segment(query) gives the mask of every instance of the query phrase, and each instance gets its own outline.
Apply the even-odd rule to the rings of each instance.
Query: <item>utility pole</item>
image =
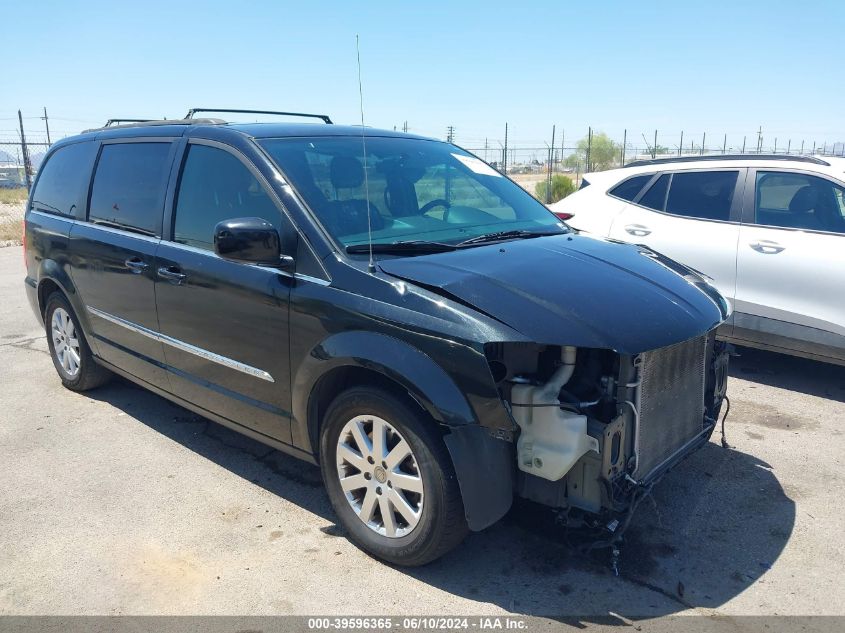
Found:
[[[446,139],[448,143],[452,143],[454,139],[454,126],[450,125],[449,125],[447,129],[447,139]]]
[[[652,158],[656,158],[657,142],[657,138],[658,132],[659,131],[655,130],[654,137],[654,143],[652,147]]]
[[[706,132],[704,132],[703,135],[702,141],[702,145],[700,151],[700,155],[703,155],[704,153],[705,144],[706,138]]]
[[[683,139],[684,133],[682,129],[680,139],[680,143],[678,147],[678,153],[679,157],[682,153],[683,143]]]
[[[804,141],[802,138],[801,144],[801,148],[799,153],[802,155],[803,155],[804,145]]]
[[[746,136],[743,137],[742,154],[746,153],[745,152],[746,146]]]
[[[408,124],[407,119],[404,123],[403,128],[403,132],[406,133],[408,132]]]
[[[723,143],[723,148],[722,152],[723,156],[726,152],[727,136],[727,135],[725,132]]]
[[[48,147],[52,145],[51,140],[49,127],[48,116],[45,106],[43,110],[45,115],[41,119],[45,122],[46,133],[47,137]]]
[[[32,169],[25,137],[21,111],[18,110],[19,123],[20,127],[21,149],[23,159],[26,185],[28,192],[31,188],[31,183]]]
[[[790,154],[791,148],[791,139],[788,139],[788,144],[786,153],[789,154]]]
[[[561,150],[560,157],[561,163],[563,163],[565,150],[565,129],[562,129],[561,142]]]
[[[758,131],[757,153],[761,152],[763,140],[762,135],[762,127],[760,126],[759,125],[758,130]]]
[[[773,153],[776,154],[777,154],[777,137],[775,137],[774,140],[774,146]]]

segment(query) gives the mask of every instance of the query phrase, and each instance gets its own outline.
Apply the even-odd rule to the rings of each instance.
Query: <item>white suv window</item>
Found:
[[[828,180],[806,174],[780,172],[758,171],[756,179],[755,224],[777,227],[845,233],[845,190]]]
[[[654,183],[640,200],[641,205],[659,211],[663,211],[670,214],[699,219],[710,220],[728,221],[739,171],[730,171],[707,171],[681,172],[663,175]]]

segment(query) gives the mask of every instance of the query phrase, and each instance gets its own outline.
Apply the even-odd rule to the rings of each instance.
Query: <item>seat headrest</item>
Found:
[[[817,187],[806,185],[800,188],[793,196],[789,204],[789,211],[793,213],[806,213],[814,209],[818,203],[819,195]]]
[[[356,158],[348,156],[335,156],[330,163],[330,179],[332,184],[336,189],[347,188],[356,188],[362,185],[364,181],[364,171],[362,163]]]

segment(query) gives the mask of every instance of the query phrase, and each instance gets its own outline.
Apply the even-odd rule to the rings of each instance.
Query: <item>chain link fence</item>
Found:
[[[611,138],[590,128],[577,136],[553,127],[546,141],[524,141],[509,135],[509,123],[502,128],[503,134],[487,137],[464,137],[454,125],[445,126],[443,137],[469,150],[503,173],[509,175],[544,202],[551,202],[554,176],[562,175],[573,181],[573,189],[579,185],[583,173],[623,166],[635,160],[723,154],[768,154],[845,156],[845,143],[806,141],[764,136],[762,128],[742,137],[741,144],[735,134],[730,145],[727,134],[716,137],[706,135],[662,134],[657,129],[648,133],[625,130],[621,138]],[[50,123],[45,109],[42,116],[24,116],[20,113],[0,119],[0,202],[9,205],[11,201],[24,199],[45,155],[51,144]],[[414,132],[406,122],[401,129]],[[58,118],[60,122],[73,120]]]

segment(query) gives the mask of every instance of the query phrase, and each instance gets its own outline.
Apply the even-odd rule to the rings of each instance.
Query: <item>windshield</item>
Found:
[[[482,235],[509,231],[540,232],[565,232],[565,228],[555,216],[529,194],[482,161],[450,144],[419,139],[384,137],[366,137],[366,183],[361,137],[348,136],[282,139],[266,139],[259,141],[330,234],[346,248],[368,243],[367,198],[374,245],[413,241],[455,244]]]

